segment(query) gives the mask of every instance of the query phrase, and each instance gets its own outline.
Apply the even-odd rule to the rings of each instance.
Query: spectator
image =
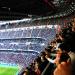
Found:
[[[71,65],[70,64],[65,62],[60,62],[62,63],[57,66],[57,67],[54,71],[53,75],[72,75],[71,72]]]
[[[72,75],[71,72],[71,62],[67,60],[69,59],[69,55],[66,53],[62,53],[56,63],[57,63],[57,66],[55,70],[54,71],[54,75]]]

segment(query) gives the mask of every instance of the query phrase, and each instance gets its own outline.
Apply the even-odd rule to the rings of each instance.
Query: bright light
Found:
[[[31,44],[31,42],[27,42],[24,44],[29,45]]]
[[[13,45],[16,44],[14,45],[19,45],[19,43],[17,43],[13,42],[9,44]]]
[[[0,45],[5,45],[2,43],[0,43]]]
[[[42,43],[39,45],[44,46],[45,46],[45,43]]]

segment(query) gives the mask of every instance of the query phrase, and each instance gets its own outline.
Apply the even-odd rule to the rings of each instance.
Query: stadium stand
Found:
[[[0,31],[0,62],[1,63],[15,64],[20,66],[21,68],[20,73],[19,71],[18,75],[25,75],[23,74],[30,75],[60,75],[60,74],[63,75],[63,74],[66,75],[74,75],[75,69],[73,69],[75,62],[75,53],[74,49],[75,45],[73,44],[75,41],[74,39],[75,35],[75,20],[70,21],[72,22],[66,23],[68,24],[63,26],[63,27],[59,25],[49,25],[45,26],[47,25],[35,26],[21,27],[2,29]],[[63,68],[61,67],[62,65],[63,67]],[[59,68],[60,66],[60,70]],[[65,68],[65,72],[64,70]],[[61,70],[61,74],[60,72]],[[26,74],[27,73],[29,74]]]
[[[75,0],[1,0],[0,3],[0,75],[75,75]],[[15,20],[16,19],[18,20]]]
[[[55,30],[54,28],[53,30],[51,25],[47,27],[48,26],[43,25],[41,26],[36,26],[30,27],[32,26],[27,27],[15,28],[14,27],[9,29],[10,28],[5,29],[1,29],[0,32],[0,55],[2,58],[1,57],[0,61],[4,63],[9,63],[10,65],[10,63],[19,65],[23,67],[23,68],[28,66],[40,53],[47,45],[49,43],[47,42],[54,38],[55,34]],[[51,37],[48,35],[52,35]]]
[[[75,65],[74,66],[75,62],[75,53],[74,49],[75,45],[73,43],[75,42],[74,37],[75,39],[75,20],[73,20],[75,19],[71,20],[71,22],[67,22],[67,25],[62,26],[58,25],[48,25],[34,26],[36,25],[32,26],[17,27],[13,28],[1,29],[0,32],[0,63],[2,63],[15,64],[21,67],[21,69],[18,74],[19,75],[25,75],[23,74],[30,75],[61,75],[74,75],[75,73],[75,69],[73,69]],[[64,67],[61,67],[62,66]]]
[[[68,24],[68,25],[63,27],[59,33],[57,34],[56,35],[55,39],[48,44],[48,45],[34,61],[33,63],[32,63],[27,67],[20,72],[19,75],[32,75],[30,74],[37,75],[74,75],[75,73],[75,52],[74,48],[75,50],[75,44],[74,46],[75,40],[74,41],[75,35],[75,28],[74,30],[75,26],[75,19],[73,20],[69,23]]]

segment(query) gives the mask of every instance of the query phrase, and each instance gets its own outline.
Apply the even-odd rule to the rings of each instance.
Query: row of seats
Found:
[[[25,67],[23,66],[28,66],[28,64],[29,64],[36,58],[37,54],[33,52],[33,53],[28,52],[30,53],[26,52],[28,53],[25,52],[25,53],[20,52],[22,53],[10,52],[0,52],[0,58],[1,56],[0,60],[1,62],[6,63],[10,63],[19,65]]]
[[[11,31],[5,31],[1,32],[0,30],[0,39],[9,39],[13,38],[11,39],[15,38],[19,38],[32,37],[40,37],[44,38],[49,39],[50,36],[48,35],[54,36],[55,32],[55,28],[54,30],[52,29],[46,28],[48,29],[43,28],[45,29],[31,29],[23,30],[19,30],[13,31],[15,30]]]
[[[31,50],[35,50],[41,52],[41,50],[42,50],[44,46],[42,46],[39,44],[32,44],[28,45],[22,44],[0,44],[0,50],[10,50],[8,49],[12,50],[16,49],[17,50],[29,50],[27,49]]]
[[[23,39],[25,38],[21,39],[2,39],[4,40],[0,39],[0,43],[4,43],[5,44],[10,43],[14,42],[12,43],[26,43],[37,44],[37,43],[40,44],[45,42],[46,40],[42,38],[33,38],[29,37],[31,38],[27,38]]]

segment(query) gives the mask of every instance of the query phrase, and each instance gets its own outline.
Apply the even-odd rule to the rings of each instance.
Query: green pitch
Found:
[[[18,67],[16,66],[7,66],[3,65],[5,66],[1,65],[0,66],[0,75],[17,75],[19,71]]]

